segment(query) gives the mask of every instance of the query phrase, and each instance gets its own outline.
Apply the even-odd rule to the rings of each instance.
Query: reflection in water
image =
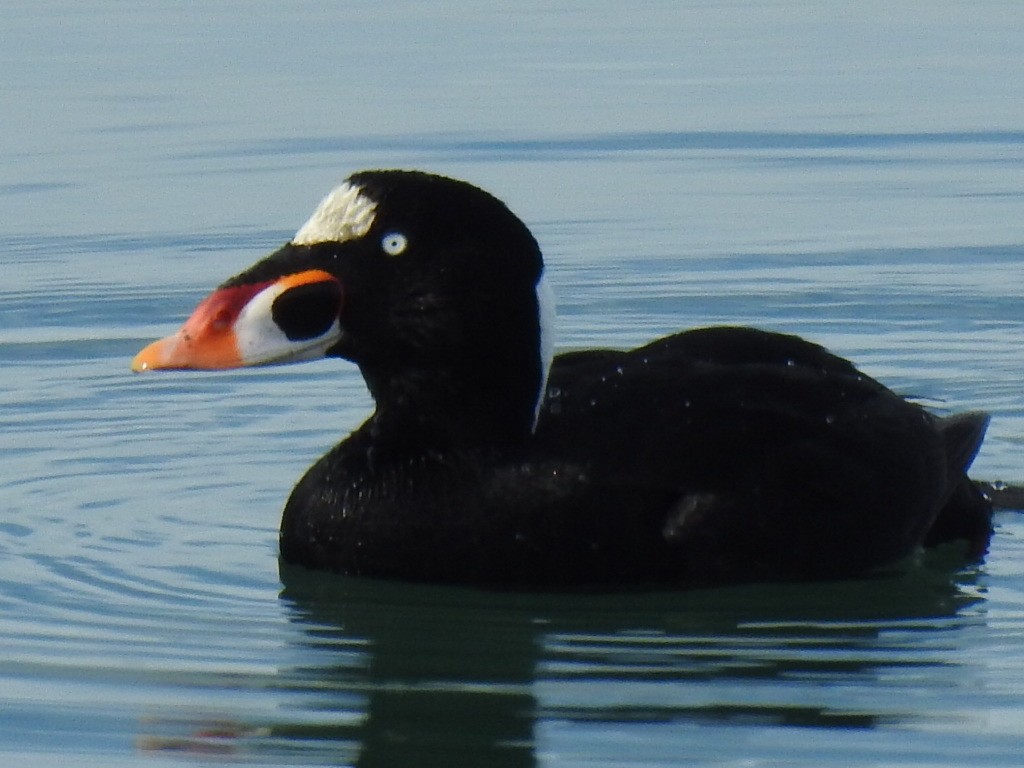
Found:
[[[675,593],[599,595],[521,595],[354,580],[283,568],[283,598],[301,631],[301,665],[283,672],[282,684],[304,690],[295,712],[282,713],[289,724],[275,724],[262,747],[278,756],[299,752],[304,759],[362,766],[534,766],[545,745],[538,733],[540,724],[696,724],[712,722],[862,730],[912,717],[911,704],[881,693],[887,684],[898,690],[900,675],[957,665],[955,631],[971,619],[964,608],[981,600],[967,576],[933,560],[892,577],[838,584],[760,586]]]
[[[453,764],[507,766],[533,766],[533,728],[536,706],[532,689],[538,661],[537,634],[544,629],[533,622],[532,598],[339,578],[282,566],[283,598],[292,605],[294,620],[302,626],[315,666],[299,671],[303,678],[315,677],[328,690],[358,690],[364,693],[363,718],[351,728],[322,725],[314,738],[354,740],[359,744],[357,766],[449,766]],[[366,656],[358,661],[335,650],[351,648],[353,640],[366,643]],[[314,704],[324,716],[331,712],[330,694]]]

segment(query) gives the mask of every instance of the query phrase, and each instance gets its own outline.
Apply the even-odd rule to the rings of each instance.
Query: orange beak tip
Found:
[[[154,359],[153,348],[156,343],[149,345],[135,355],[131,363],[131,370],[136,373],[145,372],[154,368]]]
[[[136,373],[176,367],[175,353],[178,346],[176,337],[172,336],[150,343],[133,358],[131,365],[131,370]]]
[[[131,364],[131,370],[137,373],[158,370],[222,370],[242,367],[245,365],[238,353],[233,333],[212,333],[198,340],[180,332],[149,344],[134,357]]]

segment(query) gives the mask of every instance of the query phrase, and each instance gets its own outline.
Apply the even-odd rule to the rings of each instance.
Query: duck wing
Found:
[[[895,562],[922,543],[947,501],[955,520],[961,495],[956,493],[984,432],[983,417],[971,415],[942,420],[896,394],[821,347],[795,337],[744,328],[712,328],[676,334],[631,351],[593,350],[556,357],[537,431],[538,442],[548,451],[586,467],[591,481],[588,503],[600,508],[620,503],[623,515],[635,514],[650,528],[656,521],[659,534],[677,556],[664,558],[667,567],[681,569],[687,582],[843,577]],[[638,499],[641,506],[630,511],[629,499]]]

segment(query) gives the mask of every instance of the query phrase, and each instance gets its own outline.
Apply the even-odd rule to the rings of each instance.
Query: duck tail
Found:
[[[969,412],[940,418],[938,422],[938,428],[943,437],[946,449],[950,478],[966,473],[981,447],[990,421],[990,415],[982,412]]]
[[[971,559],[980,559],[987,551],[992,533],[993,506],[991,500],[976,483],[969,478],[966,473],[981,447],[990,419],[987,413],[972,412],[940,418],[938,428],[943,437],[946,449],[948,485],[944,502],[923,543],[928,547],[959,540],[966,541]]]

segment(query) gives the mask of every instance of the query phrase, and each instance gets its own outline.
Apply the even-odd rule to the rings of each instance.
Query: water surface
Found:
[[[899,4],[655,3],[625,16],[618,5],[523,3],[498,10],[481,3],[215,4],[9,3],[2,31],[4,147],[0,170],[0,662],[0,760],[6,765],[248,764],[398,766],[753,765],[1018,766],[1024,742],[1024,523],[1017,511],[1002,511],[987,562],[967,568],[949,551],[865,582],[615,595],[513,595],[278,573],[275,535],[284,498],[305,467],[367,416],[371,404],[356,370],[339,362],[221,374],[129,375],[127,365],[140,345],[175,328],[209,289],[288,239],[328,188],[363,166],[421,167],[469,179],[505,199],[539,237],[558,298],[560,348],[631,345],[686,326],[739,322],[802,334],[854,359],[869,373],[941,412],[983,408],[994,416],[976,476],[1024,483],[1020,296],[1024,293],[1024,118],[1018,4],[949,2]]]

